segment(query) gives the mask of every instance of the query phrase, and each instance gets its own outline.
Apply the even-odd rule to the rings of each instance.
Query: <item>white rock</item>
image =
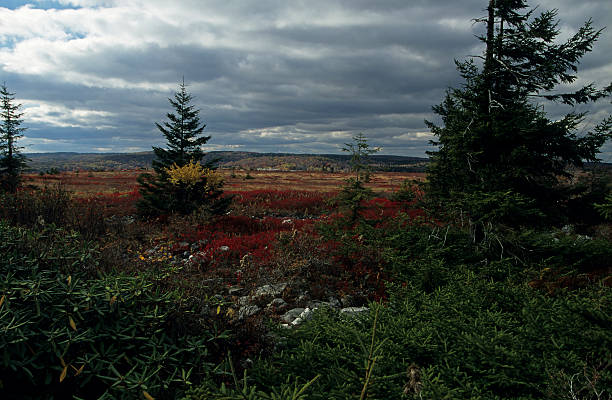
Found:
[[[299,315],[301,316],[297,317],[303,321],[310,320],[308,319],[312,318],[312,313],[314,309],[311,309],[308,307],[304,309],[304,311]]]
[[[273,285],[265,285],[260,287],[256,289],[255,296],[256,297],[269,296],[276,297],[280,295],[286,289],[287,285],[286,283],[281,283]]]
[[[285,308],[289,305],[281,298],[276,298],[272,300],[267,306],[268,309],[280,310]]]
[[[238,312],[238,319],[244,319],[256,314],[256,313],[260,311],[259,307],[255,305],[248,305],[240,308]]]
[[[347,307],[341,309],[340,312],[341,315],[351,316],[356,316],[362,313],[370,311],[368,307]]]
[[[305,309],[303,308],[295,308],[286,312],[281,318],[281,319],[287,323],[292,323],[295,319],[299,317]]]

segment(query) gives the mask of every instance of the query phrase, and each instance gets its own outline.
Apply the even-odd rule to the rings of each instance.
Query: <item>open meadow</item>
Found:
[[[274,190],[298,190],[328,192],[337,192],[344,182],[350,175],[346,173],[291,171],[250,171],[221,169],[220,172],[225,182],[224,187],[226,191]],[[26,183],[39,187],[60,184],[67,190],[78,196],[86,196],[94,194],[125,193],[132,191],[138,186],[137,178],[140,174],[151,171],[137,170],[123,170],[119,171],[94,171],[64,172],[56,174],[27,174],[23,177]],[[388,192],[399,189],[405,179],[424,179],[425,173],[393,172],[377,172],[372,175],[370,185],[374,190]]]

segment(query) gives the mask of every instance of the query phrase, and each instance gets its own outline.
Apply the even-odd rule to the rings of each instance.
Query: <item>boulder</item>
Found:
[[[259,307],[255,305],[248,305],[241,307],[238,312],[238,319],[241,320],[245,319],[256,314],[260,311]]]
[[[340,315],[342,315],[352,317],[362,314],[362,313],[369,312],[369,308],[367,307],[345,307],[340,310]]]
[[[287,287],[287,283],[279,283],[272,285],[265,285],[260,287],[256,289],[255,293],[255,297],[279,297]]]
[[[285,313],[281,318],[284,322],[289,323],[291,323],[297,318],[304,312],[305,308],[293,308]]]

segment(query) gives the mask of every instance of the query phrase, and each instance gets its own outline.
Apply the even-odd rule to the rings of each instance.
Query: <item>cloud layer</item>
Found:
[[[210,149],[282,152],[338,152],[354,133],[363,132],[373,145],[381,146],[386,154],[423,156],[430,138],[422,120],[432,118],[431,106],[440,102],[446,87],[460,84],[453,61],[482,51],[474,35],[482,29],[470,19],[484,15],[485,0],[446,1],[286,0],[233,1],[91,0],[47,0],[35,2],[10,1],[5,8],[0,7],[0,76],[24,105],[26,113],[26,151],[139,151],[164,142],[154,126],[170,109],[167,101],[184,75],[211,136]],[[591,15],[597,27],[612,21],[612,4],[606,1],[543,0],[541,8],[558,7],[563,35],[569,35]],[[612,31],[606,29],[594,51],[585,57],[580,74],[584,82],[608,83],[612,74]],[[610,104],[599,104],[592,109],[596,117],[610,112]]]

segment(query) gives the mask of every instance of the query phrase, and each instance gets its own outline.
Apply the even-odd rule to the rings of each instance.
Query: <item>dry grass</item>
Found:
[[[64,172],[52,175],[43,175],[33,174],[25,175],[25,183],[31,185],[39,187],[52,186],[60,183],[66,191],[67,190],[79,197],[87,197],[97,194],[122,193],[129,192],[135,189],[138,185],[137,178],[143,171],[137,170],[127,170],[129,171],[77,172]]]
[[[233,178],[231,170],[219,170],[225,181],[224,189],[245,191],[256,190],[304,190],[326,192],[333,192],[343,185],[350,174],[340,173],[293,171],[236,171]],[[137,177],[144,171],[136,170],[126,171],[94,172],[65,172],[55,175],[40,175],[34,174],[26,175],[26,182],[37,187],[49,186],[61,183],[65,189],[71,191],[76,195],[86,197],[96,194],[121,193],[130,192],[138,186]],[[405,179],[424,179],[425,173],[380,172],[372,174],[370,186],[373,190],[387,192],[397,190]],[[248,173],[253,179],[244,179]]]

